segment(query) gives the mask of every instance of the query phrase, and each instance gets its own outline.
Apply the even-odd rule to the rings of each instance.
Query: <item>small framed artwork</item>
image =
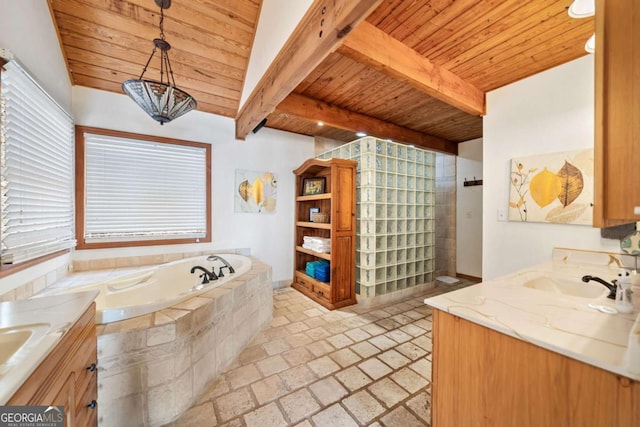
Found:
[[[312,222],[313,222],[313,217],[312,219],[313,213],[318,213],[320,212],[320,208],[318,207],[311,207],[309,210],[309,221]]]
[[[324,177],[318,177],[314,178],[303,178],[303,185],[302,194],[303,196],[310,195],[322,194],[325,192],[326,178]]]

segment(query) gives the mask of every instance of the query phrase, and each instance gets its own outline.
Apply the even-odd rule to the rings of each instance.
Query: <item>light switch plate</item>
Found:
[[[498,209],[497,212],[497,220],[500,221],[507,221],[507,217],[506,210],[504,209]]]

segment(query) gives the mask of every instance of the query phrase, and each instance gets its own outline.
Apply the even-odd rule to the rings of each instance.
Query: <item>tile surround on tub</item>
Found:
[[[145,266],[162,264],[178,260],[216,253],[230,253],[248,256],[252,256],[250,248],[233,248],[231,249],[211,249],[199,251],[183,252],[134,256],[129,256],[87,259],[75,259],[73,262],[73,272],[79,272],[120,268],[124,268]]]
[[[37,277],[34,279],[16,287],[0,295],[0,302],[11,301],[15,301],[27,299],[47,288],[53,286],[58,281],[64,278],[68,273],[70,267],[70,263],[65,263],[65,264]]]
[[[172,421],[194,403],[194,399],[235,359],[245,346],[273,318],[273,293],[271,281],[271,267],[253,258],[253,268],[242,276],[219,287],[169,308],[150,314],[98,327],[98,397],[101,407],[99,426],[144,425],[161,425]]]
[[[111,270],[119,269],[118,275],[126,268],[133,268],[151,265],[155,265],[215,252],[220,253],[230,253],[251,256],[251,248],[235,248],[233,249],[215,249],[192,252],[162,254],[139,256],[118,257],[91,259],[86,260],[78,259],[65,263],[38,277],[0,295],[0,302],[27,299],[47,288],[70,286],[78,277],[73,273],[87,273],[91,275],[108,275]],[[96,277],[85,277],[88,281],[93,281]]]

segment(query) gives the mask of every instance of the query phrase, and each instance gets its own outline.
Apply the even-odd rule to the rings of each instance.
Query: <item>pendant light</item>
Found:
[[[160,21],[159,25],[160,37],[153,40],[154,48],[139,78],[125,81],[122,85],[123,91],[150,116],[161,124],[167,123],[196,108],[197,104],[193,97],[176,86],[168,55],[171,45],[167,42],[163,31],[164,9],[168,9],[171,5],[171,0],[154,0],[160,8]],[[146,71],[157,50],[160,50],[160,80],[143,79]]]

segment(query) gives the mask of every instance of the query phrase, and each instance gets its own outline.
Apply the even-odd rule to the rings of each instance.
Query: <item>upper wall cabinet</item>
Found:
[[[595,153],[595,181],[594,226],[602,227],[631,222],[640,221],[640,2],[636,0],[597,0],[596,9],[596,130]]]

